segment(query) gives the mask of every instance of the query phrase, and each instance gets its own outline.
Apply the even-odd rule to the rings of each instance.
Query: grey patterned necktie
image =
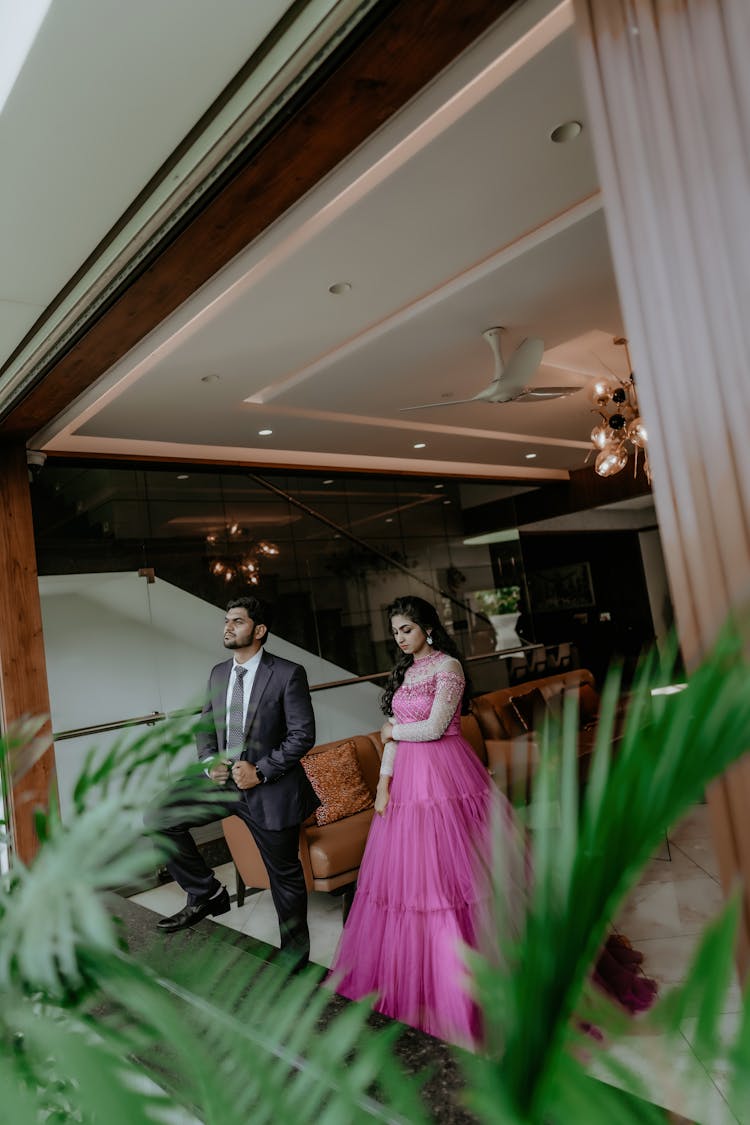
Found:
[[[226,747],[227,751],[236,750],[242,750],[244,739],[244,704],[243,681],[247,669],[237,666],[234,673],[235,677],[230,700],[228,729]]]

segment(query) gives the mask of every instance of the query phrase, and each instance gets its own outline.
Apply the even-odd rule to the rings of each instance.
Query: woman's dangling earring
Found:
[[[431,646],[432,646],[434,642],[430,633],[428,633],[426,637],[427,644]]]

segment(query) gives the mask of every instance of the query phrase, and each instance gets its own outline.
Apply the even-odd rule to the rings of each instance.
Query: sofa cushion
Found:
[[[524,731],[533,731],[539,724],[539,717],[547,710],[547,702],[542,692],[537,687],[511,697],[510,702]]]
[[[309,851],[310,864],[314,879],[329,879],[357,869],[361,863],[373,814],[372,808],[329,824],[322,828],[313,825],[305,829]]]
[[[316,822],[320,826],[351,816],[373,806],[372,794],[364,779],[357,757],[356,744],[349,740],[319,753],[308,755],[302,759],[302,765],[321,803],[315,813]]]
[[[475,698],[472,703],[472,712],[484,739],[509,739],[524,733],[526,729],[521,722],[508,697],[501,697],[501,693],[496,693],[496,699],[491,692],[486,695]]]
[[[354,745],[360,769],[365,781],[374,796],[379,778],[380,762],[382,754],[382,744],[378,731],[362,735],[353,735],[345,739],[339,738],[326,743],[317,744],[307,753],[306,758],[312,757],[334,748],[345,741],[350,742]]]
[[[472,713],[482,734],[483,738],[504,739],[509,737],[509,733],[489,697],[476,697],[472,703]]]
[[[476,716],[485,738],[513,738],[522,728],[517,715],[509,703],[510,698],[522,695],[527,691],[540,690],[551,710],[556,710],[555,700],[560,700],[560,693],[587,688],[585,695],[587,710],[590,704],[598,708],[598,698],[592,673],[586,669],[572,669],[567,671],[511,687],[503,688],[477,696],[472,703],[473,712]],[[494,713],[494,718],[490,718],[490,712]]]
[[[599,705],[599,696],[595,689],[590,685],[586,683],[582,683],[578,689],[579,717],[579,725],[583,727],[587,726],[595,721],[598,715]]]
[[[568,697],[573,696],[577,702],[578,714],[578,725],[580,729],[585,729],[594,724],[598,716],[599,704],[599,695],[593,687],[585,682],[575,686],[567,688],[562,692],[547,698],[547,706],[549,711],[558,722],[562,721],[563,708]]]
[[[493,708],[500,720],[501,725],[505,732],[503,737],[512,739],[520,736],[526,733],[527,728],[519,716],[519,714],[512,702],[511,697],[503,701],[493,702]]]

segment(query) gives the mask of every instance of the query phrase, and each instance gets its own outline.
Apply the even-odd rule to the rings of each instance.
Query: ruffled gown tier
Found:
[[[384,816],[374,818],[360,870],[356,895],[332,968],[333,983],[340,994],[356,1000],[373,994],[376,1010],[440,1038],[468,1046],[477,1045],[481,1031],[478,1010],[467,989],[467,973],[461,957],[462,946],[476,947],[489,895],[485,866],[489,850],[490,804],[500,798],[485,769],[460,731],[460,701],[441,738],[412,742],[399,736],[390,800]],[[414,664],[392,702],[397,724],[417,723],[429,719],[437,691],[446,689],[445,654],[437,653]],[[453,685],[453,701],[459,695],[463,684]]]

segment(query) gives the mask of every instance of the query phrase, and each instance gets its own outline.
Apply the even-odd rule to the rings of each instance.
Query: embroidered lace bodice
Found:
[[[417,742],[436,740],[446,734],[460,734],[460,706],[465,684],[464,674],[460,662],[440,651],[414,662],[406,672],[403,682],[395,694],[393,700],[394,723],[393,728],[393,737],[396,741],[403,740]]]
[[[392,776],[398,741],[422,742],[435,740],[443,736],[460,734],[460,707],[465,685],[465,678],[460,662],[444,653],[437,652],[413,663],[406,672],[403,683],[393,697],[393,741],[385,745],[380,774]]]

